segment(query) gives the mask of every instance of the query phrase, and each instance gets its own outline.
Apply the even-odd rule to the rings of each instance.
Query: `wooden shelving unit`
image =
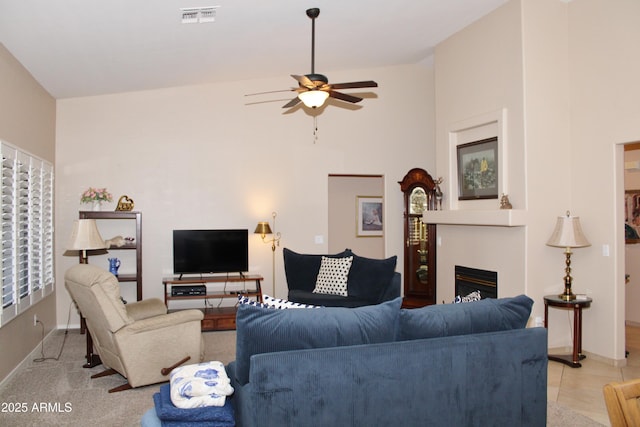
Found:
[[[137,211],[79,211],[79,219],[112,220],[124,220],[135,221],[135,242],[118,247],[110,247],[107,251],[118,251],[122,250],[135,251],[136,255],[136,268],[134,273],[124,274],[119,274],[118,279],[120,283],[134,282],[136,286],[136,297],[137,301],[142,300],[143,293],[142,286],[142,223],[141,212]],[[89,251],[87,256],[90,257],[92,251]]]

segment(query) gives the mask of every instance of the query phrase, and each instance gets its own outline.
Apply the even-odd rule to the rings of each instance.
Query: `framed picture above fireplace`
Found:
[[[498,137],[493,137],[458,145],[457,149],[458,193],[458,200],[489,199],[498,199],[499,166],[498,147]]]

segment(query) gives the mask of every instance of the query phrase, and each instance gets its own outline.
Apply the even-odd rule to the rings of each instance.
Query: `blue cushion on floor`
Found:
[[[187,425],[190,423],[206,423],[207,426],[214,427],[229,427],[235,425],[234,412],[233,408],[229,399],[225,399],[225,406],[213,406],[190,408],[179,408],[174,405],[171,399],[171,388],[170,384],[163,384],[160,388],[159,392],[153,395],[156,416],[162,421],[163,426],[178,425]]]

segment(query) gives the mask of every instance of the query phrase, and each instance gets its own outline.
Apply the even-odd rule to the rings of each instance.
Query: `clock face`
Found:
[[[409,198],[409,214],[421,214],[425,211],[427,204],[427,197],[426,193],[424,189],[420,187],[417,187],[413,189]]]

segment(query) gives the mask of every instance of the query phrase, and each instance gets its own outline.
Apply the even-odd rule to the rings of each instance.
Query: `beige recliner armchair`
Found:
[[[84,318],[96,351],[107,370],[91,378],[118,373],[127,379],[128,383],[108,391],[113,392],[136,387],[168,381],[168,375],[171,369],[189,360],[193,364],[203,360],[203,344],[201,330],[201,321],[204,314],[199,310],[184,310],[167,314],[167,307],[160,299],[154,298],[127,304],[123,303],[120,296],[120,286],[116,277],[107,271],[89,264],[79,264],[70,268],[65,274],[65,286]]]

